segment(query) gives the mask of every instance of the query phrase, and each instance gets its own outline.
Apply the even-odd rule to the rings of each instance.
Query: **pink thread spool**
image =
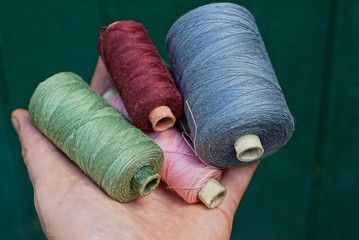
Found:
[[[169,188],[175,191],[188,203],[192,204],[201,201],[209,208],[214,208],[219,205],[226,195],[226,190],[219,182],[222,173],[219,169],[206,165],[197,158],[193,151],[185,141],[179,131],[174,128],[159,133],[153,132],[148,134],[161,148],[164,152],[164,164],[161,173],[161,177],[164,182],[166,182]],[[102,96],[115,108],[124,115],[127,119],[131,121],[121,98],[114,88],[110,88]]]

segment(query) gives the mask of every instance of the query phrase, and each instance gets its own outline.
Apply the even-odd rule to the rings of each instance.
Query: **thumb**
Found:
[[[223,171],[221,182],[227,189],[227,196],[219,207],[228,214],[228,216],[233,217],[244,194],[252,178],[259,163],[259,161],[257,161],[241,167],[234,167]]]
[[[99,56],[91,82],[91,88],[95,91],[101,95],[106,91],[112,86],[110,79],[110,76],[107,70],[105,65],[102,60]]]
[[[64,177],[65,174],[67,176],[71,173],[75,173],[78,175],[79,170],[65,157],[63,153],[58,150],[31,122],[28,111],[21,109],[17,109],[12,113],[11,120],[15,129],[19,136],[22,147],[22,155],[29,174],[30,179],[34,187],[35,188],[43,183],[48,184],[55,181],[56,179]]]

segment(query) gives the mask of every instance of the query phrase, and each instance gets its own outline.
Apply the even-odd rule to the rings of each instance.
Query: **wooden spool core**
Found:
[[[218,206],[221,203],[225,196],[227,191],[216,179],[211,179],[202,187],[197,196],[199,200],[200,200],[209,208],[214,208]]]
[[[263,155],[264,151],[260,140],[258,136],[253,134],[250,134],[242,136],[241,137],[237,139],[234,145],[236,152],[237,159],[240,161],[247,162],[253,161],[258,159]]]
[[[172,113],[169,107],[165,106],[159,106],[152,110],[149,115],[149,119],[152,124],[154,131],[159,132],[164,131],[172,127],[175,123],[176,119],[174,115]]]

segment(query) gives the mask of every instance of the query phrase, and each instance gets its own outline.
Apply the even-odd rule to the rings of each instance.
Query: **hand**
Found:
[[[235,212],[257,166],[257,162],[243,167],[224,170],[221,182],[227,189],[227,195],[221,204],[215,209],[207,209],[203,204],[188,205],[172,191],[166,188],[165,184],[161,183],[157,189],[148,196],[129,203],[120,203],[113,200],[100,189],[42,134],[33,126],[26,110],[18,109],[13,112],[12,119],[15,129],[19,135],[22,146],[22,153],[34,190],[34,196],[35,207],[45,234],[50,239],[229,239]],[[101,94],[110,86],[106,69],[101,60],[99,59],[91,84],[93,89]]]

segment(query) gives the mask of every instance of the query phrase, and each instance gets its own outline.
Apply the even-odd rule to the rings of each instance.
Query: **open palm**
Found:
[[[165,184],[161,184],[157,189],[148,196],[129,203],[120,203],[111,199],[84,174],[61,152],[43,135],[32,125],[27,111],[21,109],[13,111],[12,120],[21,140],[24,160],[28,170],[30,178],[34,187],[35,199],[35,206],[45,233],[49,239],[228,239],[231,232],[234,214],[256,168],[257,163],[238,168],[224,170],[221,182],[227,189],[227,195],[221,204],[215,209],[207,209],[203,204],[188,205],[174,192],[168,189]],[[103,63],[99,60],[91,85],[95,90],[101,94],[109,87],[108,76]]]

